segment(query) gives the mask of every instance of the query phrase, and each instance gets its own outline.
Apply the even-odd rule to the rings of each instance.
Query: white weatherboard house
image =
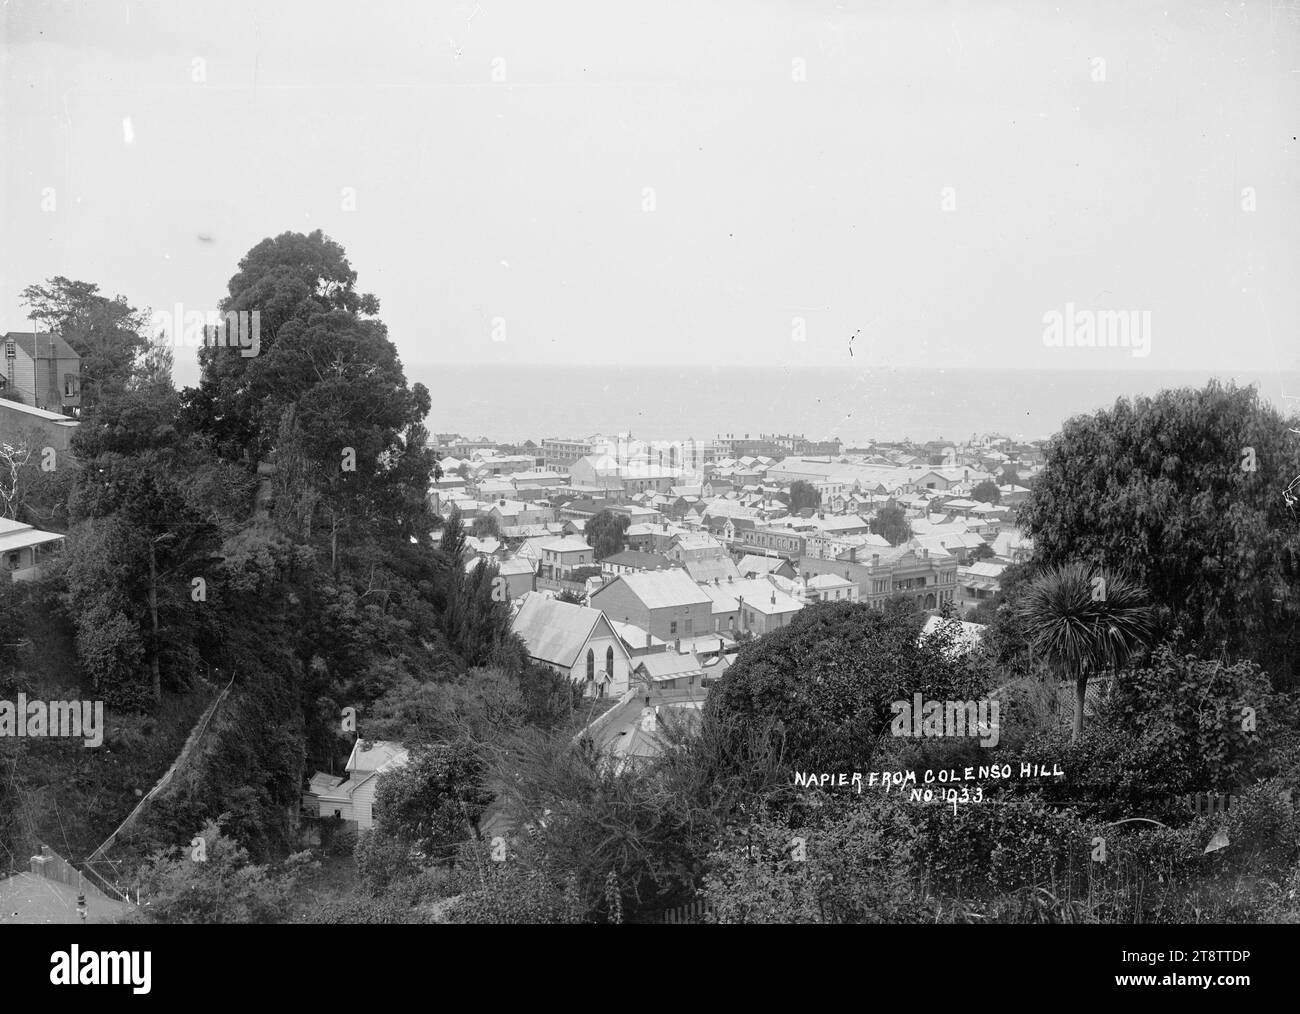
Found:
[[[632,660],[626,646],[607,618],[600,610],[548,598],[536,591],[525,595],[512,624],[512,630],[521,637],[531,658],[549,666],[555,671],[582,685],[586,696],[621,696],[631,685]]]
[[[319,772],[312,777],[309,790],[303,801],[308,811],[323,817],[338,817],[363,830],[373,826],[373,805],[380,775],[405,764],[409,758],[408,751],[396,742],[358,739],[346,764],[347,776],[342,778]]]
[[[0,517],[0,580],[7,575],[10,580],[31,580],[39,575],[39,565],[41,560],[60,550],[65,540],[65,535],[38,530],[29,525]]]

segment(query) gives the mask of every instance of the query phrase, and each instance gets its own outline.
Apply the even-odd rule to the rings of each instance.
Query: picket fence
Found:
[[[706,914],[711,910],[707,901],[702,898],[697,898],[686,905],[665,911],[660,917],[660,924],[696,924],[704,922]]]

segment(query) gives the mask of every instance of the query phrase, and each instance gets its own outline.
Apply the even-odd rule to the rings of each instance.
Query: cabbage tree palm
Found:
[[[1020,608],[1028,636],[1036,652],[1041,652],[1075,684],[1076,693],[1072,740],[1078,740],[1082,732],[1087,682],[1093,673],[1122,666],[1138,648],[1150,640],[1156,623],[1144,589],[1126,575],[1076,561],[1048,569],[1031,581]]]

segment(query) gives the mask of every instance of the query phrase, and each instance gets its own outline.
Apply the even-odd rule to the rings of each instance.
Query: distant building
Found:
[[[10,580],[32,580],[40,575],[40,562],[61,550],[65,539],[65,535],[37,530],[33,526],[0,517],[0,579],[7,575]]]
[[[1001,576],[1007,564],[990,561],[982,561],[958,568],[957,573],[957,605],[963,610],[970,609],[996,596],[1000,588]]]
[[[409,760],[408,751],[399,743],[378,740],[368,741],[358,738],[346,765],[346,776],[340,777],[321,772],[315,773],[303,798],[304,809],[311,815],[322,817],[336,817],[360,831],[373,827],[373,805],[380,775],[406,764]]]
[[[625,550],[604,558],[600,564],[602,572],[611,579],[625,573],[638,573],[647,571],[666,570],[680,565],[669,558],[660,554],[631,550]]]
[[[808,602],[859,601],[859,587],[853,581],[835,574],[827,573],[810,578],[806,583],[806,598]]]
[[[808,582],[817,575],[836,574],[858,585],[860,600],[880,610],[891,596],[901,593],[912,599],[918,609],[937,609],[954,600],[957,589],[957,560],[952,554],[932,552],[929,548],[903,546],[888,549],[872,547],[870,554],[852,549],[837,560],[826,560],[805,556],[799,562],[800,575]]]
[[[556,580],[567,578],[575,568],[594,565],[594,549],[579,536],[564,536],[543,541],[539,545],[542,555],[541,559],[543,576]]]
[[[545,470],[566,472],[580,459],[594,453],[595,447],[591,439],[581,440],[552,437],[543,439],[541,445],[541,454]]]
[[[527,594],[512,623],[512,629],[523,641],[530,657],[582,686],[585,695],[593,697],[620,696],[629,689],[633,664],[627,646],[601,610],[547,598],[539,592]]]
[[[678,638],[689,637],[712,631],[711,600],[683,569],[622,575],[591,594],[591,605],[604,611],[612,618],[633,624],[657,637],[670,642]]]
[[[733,636],[747,631],[758,637],[786,625],[803,606],[802,602],[767,579],[722,580],[699,586],[711,600],[710,612],[713,632]]]
[[[0,341],[0,385],[7,394],[16,394],[24,405],[67,415],[74,415],[81,406],[80,378],[81,358],[60,335],[53,333],[7,332]]]
[[[16,446],[26,442],[38,456],[44,447],[53,447],[57,453],[69,450],[72,437],[80,423],[58,412],[50,412],[0,397],[0,442]]]

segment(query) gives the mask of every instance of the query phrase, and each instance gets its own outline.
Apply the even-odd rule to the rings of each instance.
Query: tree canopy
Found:
[[[1300,441],[1277,411],[1261,401],[1255,389],[1211,382],[1203,389],[1167,390],[1156,396],[1118,400],[1113,408],[1071,419],[1048,444],[1045,467],[1019,517],[1034,542],[1036,562],[1047,566],[1078,560],[1113,569],[1128,569],[1162,611],[1165,630],[1177,625],[1210,656],[1222,649],[1260,661],[1278,680],[1294,680],[1300,651],[1300,525],[1282,493],[1300,469]]]

